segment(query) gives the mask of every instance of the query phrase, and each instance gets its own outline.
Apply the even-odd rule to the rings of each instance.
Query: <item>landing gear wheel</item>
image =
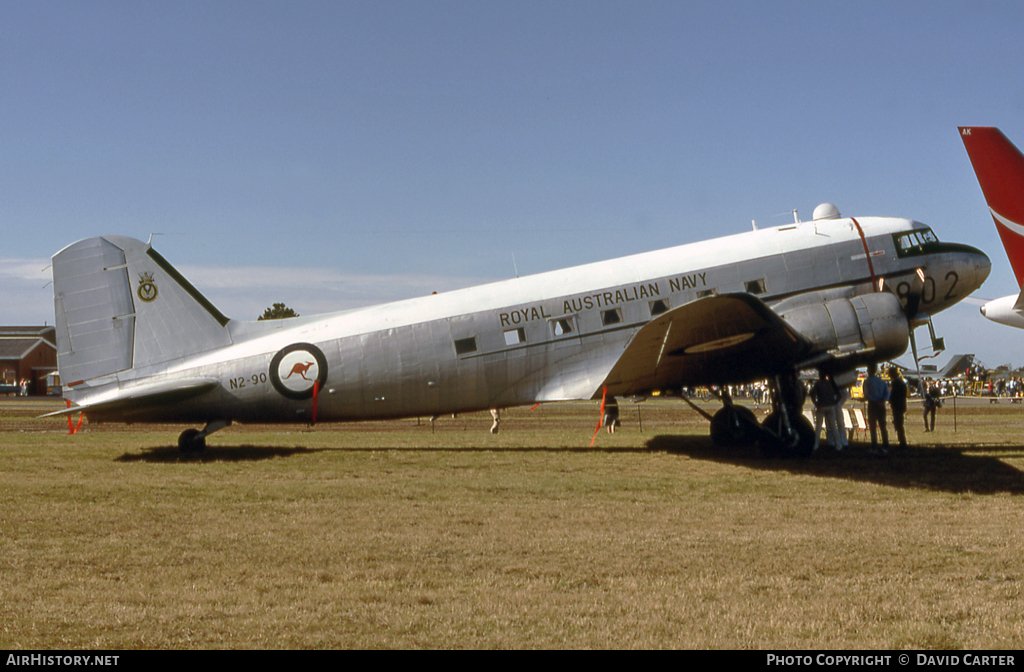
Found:
[[[753,412],[745,407],[733,406],[725,406],[714,414],[711,421],[710,432],[712,443],[716,446],[739,446],[753,444],[758,438],[759,432],[756,418]]]
[[[787,456],[799,458],[808,458],[813,454],[815,443],[815,435],[813,425],[801,414],[794,425],[794,430],[797,436],[795,441],[791,445]]]
[[[198,436],[201,434],[200,430],[194,428],[186,430],[179,436],[178,443],[179,450],[186,453],[193,453],[200,452],[205,449],[206,445],[205,440],[205,436]]]
[[[762,426],[762,431],[758,439],[758,445],[764,457],[803,458],[809,457],[813,453],[814,445],[814,429],[810,422],[801,414],[789,419],[789,429],[783,422],[783,415],[776,410],[768,416]]]

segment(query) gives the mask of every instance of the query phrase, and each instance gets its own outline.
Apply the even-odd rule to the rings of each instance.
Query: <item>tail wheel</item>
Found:
[[[184,431],[179,437],[178,442],[178,447],[182,452],[189,453],[200,452],[206,448],[205,436],[201,434],[200,430],[192,428]]]

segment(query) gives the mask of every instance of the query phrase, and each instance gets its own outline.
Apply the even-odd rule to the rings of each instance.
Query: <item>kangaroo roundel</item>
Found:
[[[327,376],[327,363],[323,352],[315,346],[307,343],[297,343],[284,348],[275,355],[270,364],[269,373],[272,384],[279,393],[288,398],[295,399],[307,399],[313,395],[314,384],[318,381],[321,387],[325,384]]]

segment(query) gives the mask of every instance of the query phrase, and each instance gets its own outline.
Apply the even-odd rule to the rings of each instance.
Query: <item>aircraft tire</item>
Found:
[[[793,432],[789,437],[784,436],[784,428],[781,415],[777,412],[772,412],[763,423],[764,430],[758,438],[758,446],[763,456],[770,458],[774,457],[791,458],[806,458],[812,456],[814,445],[814,430],[812,425],[804,416],[800,415],[790,419]]]
[[[796,419],[795,428],[797,435],[797,439],[788,449],[784,456],[802,459],[808,458],[814,453],[814,427],[802,414]]]
[[[200,452],[206,448],[205,437],[199,436],[200,430],[192,428],[186,430],[179,436],[178,443],[179,450],[186,453]]]
[[[711,421],[710,435],[714,445],[723,447],[749,445],[757,441],[759,433],[757,419],[752,411],[744,407],[732,406],[725,406],[714,414]]]

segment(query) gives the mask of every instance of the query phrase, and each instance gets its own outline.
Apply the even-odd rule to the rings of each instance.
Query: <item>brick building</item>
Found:
[[[19,385],[22,380],[29,380],[28,391],[29,395],[43,395],[47,393],[47,374],[56,373],[57,362],[54,327],[2,326],[0,330],[0,382],[4,387],[0,389],[10,391],[9,385]]]

